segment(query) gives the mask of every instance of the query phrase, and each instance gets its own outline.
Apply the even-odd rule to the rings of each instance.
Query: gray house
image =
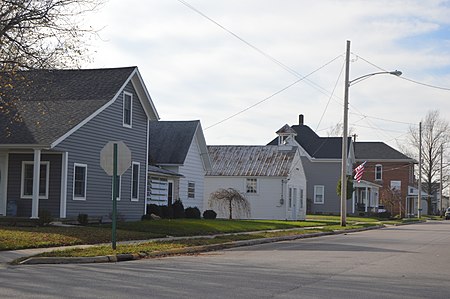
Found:
[[[269,145],[286,144],[299,147],[300,155],[306,178],[307,184],[307,189],[306,193],[308,213],[321,213],[340,214],[340,197],[336,191],[337,184],[340,179],[341,174],[342,148],[342,137],[320,137],[308,126],[304,124],[304,118],[301,114],[299,117],[299,124],[291,126],[286,125],[277,132],[278,137],[271,141]],[[352,166],[355,160],[352,140],[348,137],[348,157],[347,172],[349,176],[352,172]],[[352,201],[347,201],[347,211],[352,211]]]
[[[150,120],[158,120],[158,115],[137,67],[79,70],[39,70],[20,72],[12,78],[2,73],[1,100],[8,105],[7,112],[3,111],[0,123],[0,215],[17,216],[38,218],[40,211],[47,210],[53,217],[62,218],[75,217],[80,213],[98,217],[108,215],[112,210],[112,196],[111,177],[104,172],[100,165],[100,152],[107,142],[121,140],[130,148],[132,165],[119,179],[118,213],[126,220],[137,220],[145,213],[145,190],[147,174],[148,126]]]
[[[205,173],[211,169],[211,162],[209,157],[203,132],[200,121],[196,120],[194,121],[154,121],[150,122],[149,164],[147,202],[160,205],[170,205],[176,200],[180,199],[185,207],[196,207],[203,212],[203,201]]]

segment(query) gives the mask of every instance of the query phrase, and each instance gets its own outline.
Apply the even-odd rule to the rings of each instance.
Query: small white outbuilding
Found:
[[[240,192],[250,203],[250,219],[304,220],[306,216],[306,179],[297,146],[283,145],[249,146],[207,146],[212,165],[212,169],[205,174],[205,209],[213,209],[218,214],[218,218],[228,218],[230,213],[226,210],[217,210],[209,199],[212,193],[220,189],[226,189],[233,188]],[[246,216],[233,214],[233,218],[247,218]]]

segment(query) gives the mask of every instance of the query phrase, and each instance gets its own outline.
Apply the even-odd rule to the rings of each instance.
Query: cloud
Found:
[[[138,66],[162,119],[201,119],[204,129],[262,100],[290,84],[299,78],[178,1],[110,0],[91,22],[97,27],[106,27],[100,34],[105,41],[98,40],[92,49],[96,51],[93,63],[87,67]],[[406,77],[430,84],[450,87],[449,15],[450,11],[449,1],[381,1],[343,0],[339,1],[285,0],[232,0],[222,1],[188,0],[190,4],[251,44],[303,75],[309,74],[334,58],[345,53],[345,40],[352,40],[352,60],[350,74],[352,78],[379,70],[377,66],[387,70],[401,69]],[[343,65],[342,56],[307,79],[314,83],[301,82],[244,113],[207,130],[205,134],[209,144],[265,144],[273,138],[274,132],[286,123],[295,124],[301,112],[307,124],[325,134],[327,128],[342,120],[343,76],[339,80],[333,97],[330,96]],[[412,124],[417,123],[429,109],[450,110],[449,92],[425,87],[390,76],[377,76],[352,87],[350,97],[350,123],[355,127],[360,140],[381,140],[395,146],[395,137],[406,133],[408,125],[383,120],[395,120]]]

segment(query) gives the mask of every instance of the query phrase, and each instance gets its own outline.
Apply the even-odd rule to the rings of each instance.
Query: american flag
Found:
[[[354,178],[358,183],[360,182],[364,172],[364,166],[366,162],[366,161],[364,162],[357,167],[356,167],[354,171],[355,171],[355,175]]]

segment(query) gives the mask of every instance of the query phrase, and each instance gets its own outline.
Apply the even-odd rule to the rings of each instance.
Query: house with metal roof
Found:
[[[214,209],[220,218],[228,218],[230,212],[218,210],[211,200],[211,194],[218,190],[233,188],[242,194],[248,201],[250,205],[250,219],[279,219],[302,220],[306,217],[306,200],[305,196],[306,184],[305,175],[297,146],[283,145],[251,146],[237,146],[233,145],[221,146],[207,146],[212,163],[212,169],[206,173],[205,184],[205,209]]]
[[[307,187],[306,192],[308,213],[340,214],[340,197],[336,191],[337,185],[340,179],[341,174],[342,148],[342,137],[321,137],[314,132],[310,127],[304,124],[304,116],[299,114],[299,124],[290,126],[288,125],[283,126],[277,133],[278,137],[272,140],[268,145],[275,145],[286,144],[298,147],[307,182]],[[348,175],[352,175],[352,166],[354,162],[354,154],[352,141],[350,137],[348,140],[348,160],[347,171]],[[351,201],[347,201],[347,212],[352,210]]]
[[[79,70],[36,70],[19,72],[14,74],[1,74],[0,95],[2,108],[0,122],[0,215],[17,216],[38,218],[41,211],[46,210],[54,217],[59,218],[75,217],[81,213],[97,217],[107,216],[112,210],[112,180],[100,166],[100,151],[110,141],[122,140],[131,151],[131,166],[118,178],[118,213],[126,220],[138,220],[145,212],[145,189],[147,176],[148,124],[150,120],[157,120],[159,117],[137,67]]]
[[[151,203],[161,205],[170,205],[176,200],[180,199],[185,207],[196,207],[203,212],[203,202],[205,173],[211,169],[211,162],[209,157],[205,139],[200,121],[195,120],[193,121],[151,121],[149,126],[150,134],[149,152],[148,155],[149,165],[147,203]]]

